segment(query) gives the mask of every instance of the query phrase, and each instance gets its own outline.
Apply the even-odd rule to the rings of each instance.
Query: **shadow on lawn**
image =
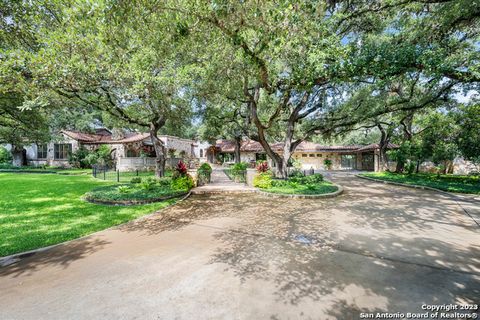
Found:
[[[66,268],[72,263],[77,260],[83,259],[96,252],[101,250],[111,242],[96,238],[86,238],[79,240],[75,240],[44,251],[40,251],[33,254],[28,254],[23,258],[18,261],[3,267],[0,267],[0,277],[7,276],[16,277],[24,275],[29,275],[46,267]]]

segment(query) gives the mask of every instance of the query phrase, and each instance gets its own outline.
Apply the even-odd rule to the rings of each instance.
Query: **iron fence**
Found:
[[[92,168],[92,177],[103,180],[121,182],[130,182],[132,178],[137,177],[145,178],[150,177],[155,177],[154,171],[142,171],[138,170],[132,171],[121,171],[106,167],[98,166]]]

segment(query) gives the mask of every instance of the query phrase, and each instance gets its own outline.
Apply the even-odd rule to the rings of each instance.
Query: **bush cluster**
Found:
[[[304,184],[304,185],[313,183],[319,183],[323,181],[323,175],[322,175],[318,173],[312,175],[306,176],[300,175],[302,176],[294,176],[289,178],[288,181],[292,182],[296,182],[300,184]]]
[[[267,172],[263,173],[260,173],[255,176],[253,180],[253,183],[254,187],[260,188],[263,189],[267,189],[272,187],[272,178],[271,173]]]
[[[199,168],[197,172],[198,172],[198,179],[199,185],[202,185],[208,182],[209,182],[211,173],[212,173],[212,167],[207,163],[203,163]]]
[[[254,186],[260,188],[267,189],[273,187],[285,187],[298,188],[301,186],[305,186],[309,189],[315,189],[316,184],[323,182],[323,176],[320,174],[315,174],[307,176],[299,175],[295,174],[290,176],[289,179],[272,179],[271,174],[269,173],[260,173],[255,176],[253,182]]]
[[[173,179],[171,185],[172,189],[177,190],[183,190],[187,191],[194,187],[195,184],[193,178],[189,175],[187,173],[187,175]]]
[[[187,191],[194,187],[194,180],[190,175],[186,174],[182,176],[172,177],[164,177],[160,178],[150,177],[144,178],[138,177],[134,177],[129,181],[132,185],[131,188],[140,188],[147,191],[151,191],[157,188],[171,189],[177,191]]]
[[[176,166],[174,171],[173,176],[174,179],[177,178],[187,175],[187,171],[188,171],[186,164],[182,161],[179,161]]]
[[[13,158],[10,152],[4,147],[0,147],[0,164],[11,164]]]
[[[112,164],[111,151],[108,145],[101,145],[98,149],[91,151],[82,146],[78,149],[70,154],[69,155],[68,161],[73,167],[80,168],[90,168],[95,165],[105,166],[109,166]]]

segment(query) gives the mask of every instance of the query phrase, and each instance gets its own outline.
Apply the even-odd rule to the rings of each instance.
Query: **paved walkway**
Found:
[[[192,194],[197,194],[220,193],[249,193],[256,192],[254,188],[250,187],[243,183],[238,183],[234,182],[230,179],[228,177],[221,168],[215,168],[212,172],[211,179],[211,183],[203,186],[192,189]]]
[[[285,319],[359,319],[360,312],[423,312],[422,304],[459,304],[478,303],[480,295],[480,229],[452,197],[435,192],[381,184],[335,173],[331,179],[345,187],[344,195],[329,199],[270,199],[257,194],[226,194],[196,195],[158,214],[60,246],[0,269],[0,319],[6,319]],[[479,203],[467,202],[474,210],[479,208]]]

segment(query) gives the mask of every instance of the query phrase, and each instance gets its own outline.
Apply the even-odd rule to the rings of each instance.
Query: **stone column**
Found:
[[[256,174],[256,169],[252,168],[248,168],[246,174],[246,182],[248,186],[253,186],[253,179]]]

